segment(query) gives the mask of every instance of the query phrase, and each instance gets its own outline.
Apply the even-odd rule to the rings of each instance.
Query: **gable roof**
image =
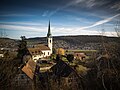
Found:
[[[47,45],[41,44],[39,44],[35,46],[35,48],[39,48],[41,50],[50,50],[50,49]]]
[[[29,51],[31,55],[43,54],[40,48],[28,48]]]
[[[38,45],[33,46],[35,47],[29,48],[28,49],[31,55],[42,54],[43,54],[42,51],[43,50],[50,50],[50,48],[46,45],[42,44],[38,44]]]

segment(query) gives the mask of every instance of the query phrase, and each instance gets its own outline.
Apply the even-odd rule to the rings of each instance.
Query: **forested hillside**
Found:
[[[54,36],[53,39],[53,47],[56,48],[72,49],[97,49],[101,48],[101,46],[103,42],[106,43],[118,43],[118,39],[119,40],[117,37],[109,37],[103,36],[105,37],[99,36],[93,36],[83,35],[79,35],[77,36]],[[18,40],[11,39],[7,38],[0,38],[0,47],[10,47],[8,48],[12,47],[16,47],[18,43]],[[39,43],[47,44],[47,38],[45,37],[37,37],[33,38],[27,38],[27,41],[28,45]]]
[[[93,36],[83,35],[79,35],[77,36],[55,36],[53,37],[54,43],[54,48],[58,48],[60,47],[66,49],[98,49],[100,48],[102,43],[104,42],[105,43],[116,43],[118,42],[118,38],[116,37],[110,37],[102,36],[104,37],[100,36]],[[27,39],[27,40],[29,44],[34,43],[45,43],[45,45],[47,40],[46,37],[37,37],[35,38],[31,38]]]

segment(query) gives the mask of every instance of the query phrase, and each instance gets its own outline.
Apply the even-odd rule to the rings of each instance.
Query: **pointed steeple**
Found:
[[[52,35],[51,36],[50,25],[50,19],[49,21],[48,30],[47,37],[51,37]]]

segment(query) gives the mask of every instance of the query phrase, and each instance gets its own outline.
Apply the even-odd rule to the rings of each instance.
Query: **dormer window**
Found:
[[[40,54],[40,51],[39,52]]]
[[[34,52],[31,53],[34,54]]]

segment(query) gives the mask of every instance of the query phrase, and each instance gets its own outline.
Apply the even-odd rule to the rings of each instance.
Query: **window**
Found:
[[[34,52],[37,53],[37,51]]]
[[[51,44],[51,39],[50,42]]]
[[[21,75],[21,79],[24,79],[24,77],[25,76]]]
[[[49,51],[48,54],[49,56]]]
[[[45,51],[44,54],[45,56]]]

